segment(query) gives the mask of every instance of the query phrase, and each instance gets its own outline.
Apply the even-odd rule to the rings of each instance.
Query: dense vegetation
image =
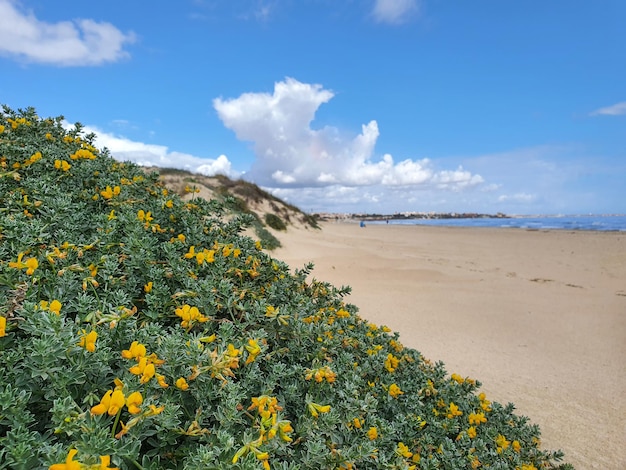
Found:
[[[188,199],[190,192],[193,198],[195,191],[207,199],[216,199],[222,202],[227,211],[231,213],[248,214],[252,217],[250,224],[251,230],[262,243],[264,249],[271,250],[281,246],[279,241],[267,227],[279,231],[286,230],[288,225],[296,225],[307,228],[320,229],[315,216],[303,213],[300,209],[277,198],[253,183],[240,179],[233,180],[224,175],[207,176],[194,174],[184,170],[168,168],[154,168],[159,174],[161,179],[169,189]]]
[[[330,469],[446,469],[479,468],[530,470],[555,467],[562,454],[541,450],[538,428],[513,413],[513,407],[489,402],[474,379],[447,374],[442,364],[428,362],[417,351],[401,346],[398,336],[359,317],[356,308],[343,302],[348,290],[309,279],[310,266],[291,274],[289,267],[265,253],[259,243],[240,234],[249,217],[223,218],[221,205],[201,199],[185,202],[133,164],[119,162],[93,146],[93,136],[82,135],[79,123],[65,131],[61,118],[40,119],[33,109],[15,112],[6,107],[0,117],[0,443],[0,468],[33,469]]]

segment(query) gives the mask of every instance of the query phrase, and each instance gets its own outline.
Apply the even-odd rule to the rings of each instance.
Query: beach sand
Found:
[[[427,358],[444,363],[448,372],[479,380],[489,400],[515,404],[518,414],[527,416],[542,430],[542,445],[545,449],[565,451],[565,460],[579,469],[626,469],[626,233],[610,232],[535,231],[520,229],[460,228],[391,225],[368,225],[364,229],[353,223],[325,223],[320,230],[293,228],[279,234],[283,247],[271,254],[294,268],[302,268],[308,261],[316,264],[311,277],[338,286],[347,285],[353,288],[347,302],[358,306],[361,317],[399,332],[402,343],[421,352]]]

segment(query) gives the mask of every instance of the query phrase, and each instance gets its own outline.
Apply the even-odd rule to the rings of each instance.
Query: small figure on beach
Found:
[[[363,227],[361,228],[365,227],[365,223],[362,219],[360,222],[360,227]]]

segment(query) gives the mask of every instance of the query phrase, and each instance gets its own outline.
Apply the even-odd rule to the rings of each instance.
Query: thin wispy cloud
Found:
[[[622,115],[626,115],[626,101],[620,102],[613,105],[601,108],[594,111],[589,115],[593,116],[604,115],[613,116]]]
[[[62,66],[93,66],[128,58],[129,54],[123,47],[134,42],[136,38],[133,32],[124,33],[108,22],[99,22],[92,19],[81,19],[51,23],[39,20],[32,11],[25,11],[16,0],[0,0],[0,55],[24,61]]]
[[[263,4],[262,2],[254,12],[254,15],[257,20],[263,22],[268,21],[272,12],[272,7],[274,7],[270,4]]]
[[[374,19],[379,22],[384,23],[395,24],[402,23],[406,21],[415,14],[419,12],[419,0],[375,0],[375,3],[372,12]]]
[[[145,143],[131,140],[125,137],[112,134],[91,126],[84,126],[83,131],[87,134],[92,133],[96,135],[95,142],[97,148],[107,148],[112,156],[119,161],[129,161],[145,167],[175,168],[210,176],[219,174],[234,178],[241,177],[241,173],[233,169],[231,161],[224,155],[220,155],[216,158],[204,158],[185,153],[170,150],[167,146]],[[65,123],[63,127],[74,128],[69,123]]]

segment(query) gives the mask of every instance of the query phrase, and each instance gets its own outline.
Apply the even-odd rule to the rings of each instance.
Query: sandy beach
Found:
[[[478,379],[489,399],[503,403],[514,402],[519,413],[541,427],[543,448],[564,450],[567,461],[579,469],[626,469],[626,233],[610,232],[535,231],[521,229],[459,228],[389,225],[369,225],[362,229],[356,223],[324,223],[321,230],[291,228],[279,235],[283,247],[271,253],[295,269],[311,261],[316,265],[311,277],[338,285],[352,286],[352,293],[346,300],[357,306],[365,319],[399,332],[402,343],[421,352],[428,359],[444,362],[448,371]]]

